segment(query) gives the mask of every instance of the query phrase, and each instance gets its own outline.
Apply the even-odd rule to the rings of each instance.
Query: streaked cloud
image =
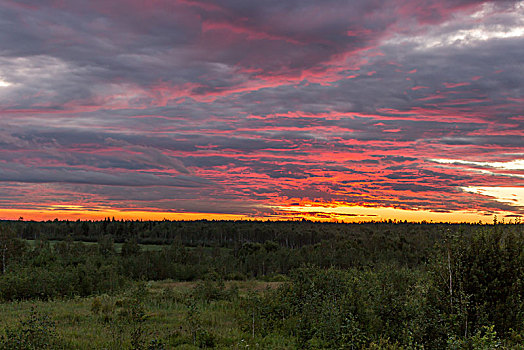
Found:
[[[200,0],[39,2],[0,0],[0,215],[24,210],[62,213],[101,213],[183,213],[195,217],[276,218],[305,217],[323,220],[369,220],[389,217],[448,219],[477,221],[495,214],[520,216],[524,171],[524,70],[524,2],[469,0],[307,1],[302,0],[249,2]],[[517,189],[510,199],[507,188]]]
[[[430,160],[438,163],[449,164],[456,164],[469,165],[483,167],[500,169],[507,170],[524,170],[524,159],[517,159],[509,161],[504,162],[496,161],[489,162],[485,161],[484,162],[474,161],[469,161],[453,159],[432,159]]]

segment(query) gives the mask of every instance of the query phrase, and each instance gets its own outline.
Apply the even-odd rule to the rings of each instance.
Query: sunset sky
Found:
[[[492,221],[494,216],[507,221],[524,216],[524,1],[417,0],[225,0],[221,1],[191,0],[87,0],[25,1],[0,0],[0,219],[94,219],[108,217],[131,219],[295,219],[359,221],[392,219],[418,221]]]

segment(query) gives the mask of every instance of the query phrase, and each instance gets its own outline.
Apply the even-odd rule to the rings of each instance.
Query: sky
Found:
[[[122,218],[127,219],[305,219],[327,221],[407,220],[412,221],[491,222],[496,214],[499,221],[521,220],[524,212],[524,1],[428,0],[256,0],[149,0],[81,0],[27,1],[0,0],[0,218],[29,220]]]

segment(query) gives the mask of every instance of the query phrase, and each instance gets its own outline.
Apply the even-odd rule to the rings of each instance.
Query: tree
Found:
[[[487,226],[481,228],[469,235],[464,233],[449,235],[444,243],[438,245],[436,253],[437,257],[432,265],[432,272],[437,300],[435,304],[449,324],[447,328],[452,331],[453,335],[466,338],[470,337],[483,328],[493,326],[497,334],[505,336],[512,331],[522,331],[524,322],[524,306],[522,302],[524,298],[524,255],[522,249],[524,245],[524,233],[509,229],[504,232],[501,227]]]
[[[124,256],[135,256],[139,254],[141,250],[141,248],[137,241],[137,239],[133,237],[125,242],[122,246],[121,251],[121,255]]]
[[[6,274],[8,263],[9,258],[14,255],[14,252],[19,244],[15,244],[17,240],[14,231],[10,227],[6,225],[2,225],[0,228],[0,248],[1,262],[0,260],[2,274]]]

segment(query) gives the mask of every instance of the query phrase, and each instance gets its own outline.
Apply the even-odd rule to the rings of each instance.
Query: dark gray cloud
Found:
[[[32,167],[19,164],[0,164],[0,182],[39,183],[50,183],[55,182],[118,186],[135,186],[139,187],[148,186],[198,187],[202,186],[211,185],[210,181],[186,175],[170,176],[155,174],[133,172],[131,173],[109,173],[105,172],[46,166],[42,167]]]
[[[141,208],[220,213],[273,213],[272,205],[304,200],[405,208],[415,207],[444,212],[461,209],[522,211],[519,207],[462,191],[466,186],[523,186],[519,170],[465,166],[461,163],[444,165],[433,159],[453,159],[482,162],[504,162],[523,158],[524,40],[522,35],[524,8],[519,1],[353,1],[221,1],[193,0],[144,2],[140,1],[73,1],[54,3],[0,0],[0,207],[21,207],[20,194],[33,200],[24,202],[26,207],[55,201],[80,202],[93,207],[114,204],[120,209]],[[50,194],[35,194],[47,186]]]

